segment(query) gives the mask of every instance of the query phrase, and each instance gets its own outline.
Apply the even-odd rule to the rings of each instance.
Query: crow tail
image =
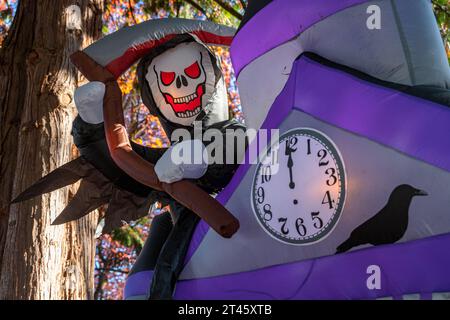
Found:
[[[342,253],[347,251],[354,247],[353,241],[352,241],[351,238],[348,239],[338,246],[336,250],[336,254]]]

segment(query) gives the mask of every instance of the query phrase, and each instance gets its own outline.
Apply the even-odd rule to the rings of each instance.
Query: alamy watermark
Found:
[[[381,268],[377,265],[370,265],[369,267],[368,265],[366,272],[369,276],[366,281],[366,285],[369,290],[380,290],[381,288]]]
[[[253,164],[262,163],[273,166],[272,170],[277,170],[278,163],[277,158],[277,154],[279,147],[279,129],[272,129],[268,130],[264,129],[230,129],[220,130],[216,128],[208,128],[204,130],[201,122],[195,122],[192,131],[182,128],[174,130],[171,136],[171,141],[174,142],[171,154],[171,160],[175,165],[188,164],[206,164],[210,165],[215,164]],[[185,142],[192,141],[192,143],[177,143],[181,141]]]
[[[366,21],[366,25],[369,30],[380,30],[381,28],[381,8],[377,5],[370,5],[369,7],[368,5],[366,12],[369,16]]]

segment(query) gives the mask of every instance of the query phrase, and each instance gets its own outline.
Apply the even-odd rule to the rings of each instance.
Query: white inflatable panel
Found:
[[[308,51],[316,53],[334,62],[348,66],[385,81],[414,86],[419,85],[450,88],[450,69],[443,44],[429,0],[379,0],[366,3],[346,9],[318,23],[296,38],[268,52],[248,65],[241,71],[238,79],[240,95],[247,125],[251,128],[260,128],[268,110],[285,85],[294,61],[301,53]],[[367,29],[367,20],[371,15],[367,13],[367,8],[372,5],[380,7],[381,29]]]

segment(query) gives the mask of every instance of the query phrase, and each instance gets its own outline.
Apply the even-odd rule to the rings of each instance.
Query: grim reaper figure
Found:
[[[107,233],[127,222],[146,216],[155,200],[170,208],[169,212],[157,216],[153,219],[149,236],[141,253],[129,276],[125,291],[125,299],[169,298],[182,267],[183,259],[196,224],[202,218],[223,237],[230,238],[239,228],[239,221],[210,195],[217,194],[230,181],[246,148],[234,143],[245,136],[245,126],[229,117],[226,87],[218,59],[204,43],[229,45],[234,31],[206,22],[161,19],[147,22],[112,34],[87,49],[72,56],[72,61],[90,82],[75,91],[75,103],[79,113],[73,123],[72,134],[81,156],[44,177],[17,197],[14,202],[24,201],[81,180],[80,188],[70,203],[53,223],[60,224],[80,218],[107,203],[103,233]],[[172,147],[158,149],[145,147],[130,141],[125,129],[122,108],[121,94],[116,78],[138,60],[138,77],[142,100],[152,114],[158,117],[168,137],[172,137]],[[202,133],[213,128],[224,137],[223,154],[233,152],[233,161],[209,161],[217,148],[208,149],[212,139],[205,139]],[[174,162],[176,155],[187,153],[201,160]],[[200,135],[193,134],[196,127],[201,127]],[[107,51],[113,45],[117,46],[112,53]],[[191,135],[179,135],[180,130]],[[149,36],[149,29],[156,32]]]

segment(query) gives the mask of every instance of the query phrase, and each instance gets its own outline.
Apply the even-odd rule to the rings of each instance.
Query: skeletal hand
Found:
[[[205,147],[200,140],[188,140],[176,144],[169,148],[157,162],[154,169],[160,181],[167,183],[173,183],[185,179],[199,179],[206,173],[208,166],[208,161],[204,159],[203,155],[205,154]]]
[[[90,82],[80,87],[75,90],[74,98],[76,107],[80,116],[85,122],[93,124],[98,124],[103,122],[103,100],[105,93],[105,85],[101,82],[93,81],[95,82]]]

